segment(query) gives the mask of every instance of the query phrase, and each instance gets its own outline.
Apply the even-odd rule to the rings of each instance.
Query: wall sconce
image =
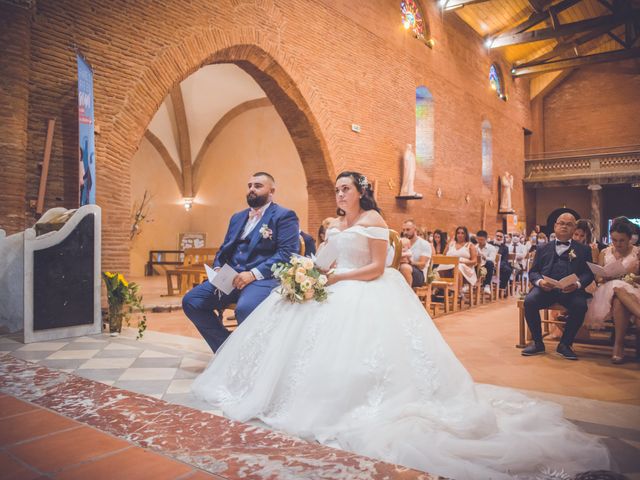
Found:
[[[441,198],[443,193],[441,188],[439,187],[436,191],[436,196],[439,198]]]
[[[185,211],[189,212],[192,208],[194,199],[191,197],[185,197],[183,200],[183,204]]]
[[[591,191],[595,191],[602,190],[602,186],[600,184],[592,183],[590,184],[589,184],[587,188]]]

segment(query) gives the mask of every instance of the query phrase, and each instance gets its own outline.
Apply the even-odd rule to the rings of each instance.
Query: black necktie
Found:
[[[563,245],[568,246],[570,245],[570,241],[556,241],[557,245]]]

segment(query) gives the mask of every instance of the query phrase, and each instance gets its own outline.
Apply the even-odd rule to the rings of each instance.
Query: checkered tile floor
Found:
[[[193,380],[206,366],[212,357],[199,342],[194,341],[201,351],[180,345],[169,346],[157,342],[157,335],[150,331],[141,342],[124,336],[112,337],[105,334],[46,342],[23,344],[9,337],[0,337],[0,352],[9,352],[15,357],[74,374],[131,391],[159,398],[171,403],[183,405],[214,413],[220,413],[211,410],[211,406],[195,398],[190,392],[190,387]]]

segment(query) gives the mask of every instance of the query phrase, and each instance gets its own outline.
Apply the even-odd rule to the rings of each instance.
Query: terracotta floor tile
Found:
[[[38,407],[10,396],[4,396],[0,398],[0,418],[2,418],[26,412],[37,409]]]
[[[28,469],[12,458],[5,452],[0,452],[0,478],[3,480],[32,480],[38,478],[41,474]]]
[[[54,478],[62,480],[112,480],[116,478],[131,480],[145,480],[149,479],[158,480],[172,480],[191,471],[192,467],[186,465],[146,450],[137,447],[133,447],[122,452],[107,456],[95,461],[84,464],[59,473]]]
[[[183,480],[216,480],[226,478],[198,470],[193,473],[193,474],[186,477],[185,476]]]
[[[74,430],[51,435],[43,438],[15,446],[8,449],[11,453],[26,463],[33,466],[43,472],[54,472],[114,451],[129,447],[129,443],[88,427],[82,427]]]
[[[40,409],[21,415],[0,419],[0,446],[4,446],[9,445],[36,437],[79,426],[79,424],[59,415]]]

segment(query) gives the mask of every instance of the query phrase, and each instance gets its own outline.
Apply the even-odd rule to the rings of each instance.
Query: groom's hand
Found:
[[[234,279],[232,283],[236,289],[241,290],[249,284],[256,280],[256,279],[253,273],[249,271],[245,271],[247,272],[242,272],[237,275]]]

